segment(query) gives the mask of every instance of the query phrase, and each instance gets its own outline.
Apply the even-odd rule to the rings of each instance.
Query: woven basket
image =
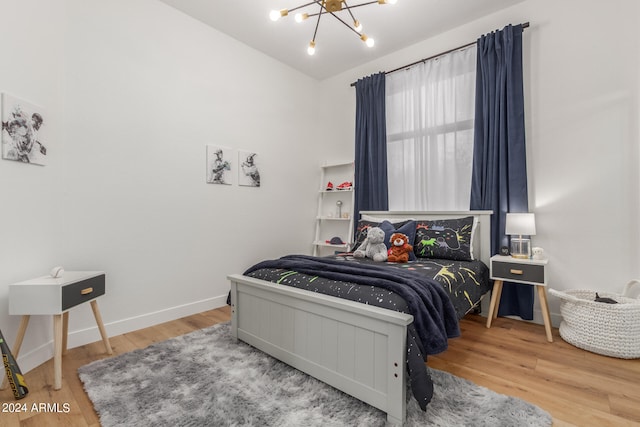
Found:
[[[597,292],[601,298],[607,297],[616,300],[619,304],[610,304],[594,301],[596,292],[592,290],[573,290],[559,291],[549,288],[549,293],[561,299],[560,311],[563,318],[559,330],[560,336],[567,342],[577,347],[596,353],[617,358],[630,359],[640,358],[640,298],[629,298],[629,292],[633,285],[640,285],[640,280],[633,280],[626,285],[623,295]]]

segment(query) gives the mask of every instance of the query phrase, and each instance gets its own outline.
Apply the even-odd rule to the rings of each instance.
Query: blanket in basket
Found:
[[[620,295],[600,291],[598,296],[615,300],[617,304],[610,304],[596,301],[596,292],[592,290],[572,290],[560,291],[549,288],[549,293],[561,299],[560,311],[563,318],[559,330],[561,337],[569,343],[577,347],[596,353],[608,356],[626,359],[640,358],[640,298],[629,298],[630,290],[634,285],[640,285],[640,280],[633,280],[626,285],[625,291]]]

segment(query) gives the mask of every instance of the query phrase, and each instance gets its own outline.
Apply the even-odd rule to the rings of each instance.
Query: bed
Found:
[[[234,274],[227,276],[231,283],[232,329],[233,336],[314,377],[385,412],[389,423],[402,425],[405,420],[407,396],[411,392],[419,400],[423,391],[415,387],[422,373],[410,369],[413,360],[423,356],[422,367],[427,355],[442,351],[442,339],[427,343],[432,329],[422,327],[432,316],[423,313],[360,300],[360,296],[351,295],[353,290],[370,286],[368,280],[359,276],[374,276],[374,299],[394,301],[379,292],[405,292],[416,279],[431,286],[431,299],[447,294],[444,313],[447,338],[456,335],[450,324],[478,306],[490,288],[488,269],[490,253],[490,211],[446,212],[386,212],[362,212],[358,227],[358,240],[362,240],[366,227],[379,226],[388,232],[410,230],[416,259],[407,263],[397,264],[356,260],[349,254],[338,254],[328,257],[292,256],[263,262],[251,267],[243,274]],[[399,288],[387,289],[380,279],[389,275],[407,277]],[[458,253],[472,254],[472,263],[480,269],[476,272],[462,259],[458,260]],[[431,279],[417,278],[420,272],[431,275]],[[426,228],[437,235],[422,233]],[[414,298],[405,298],[412,307]],[[451,320],[452,307],[456,318]]]

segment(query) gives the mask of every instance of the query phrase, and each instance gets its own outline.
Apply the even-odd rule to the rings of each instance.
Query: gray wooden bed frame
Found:
[[[231,284],[232,330],[233,336],[310,375],[387,413],[387,421],[392,424],[402,425],[406,418],[406,392],[405,371],[407,326],[414,320],[411,315],[273,283],[237,274],[232,274],[228,276]],[[474,239],[474,257],[489,265],[490,251],[490,211],[440,212],[413,212],[367,211],[360,214],[379,219],[431,219],[460,218],[472,215],[478,219]]]

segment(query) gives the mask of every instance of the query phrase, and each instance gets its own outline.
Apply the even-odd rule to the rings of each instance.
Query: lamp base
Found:
[[[511,238],[511,254],[512,258],[527,259],[531,257],[531,243],[530,239],[526,238]]]

